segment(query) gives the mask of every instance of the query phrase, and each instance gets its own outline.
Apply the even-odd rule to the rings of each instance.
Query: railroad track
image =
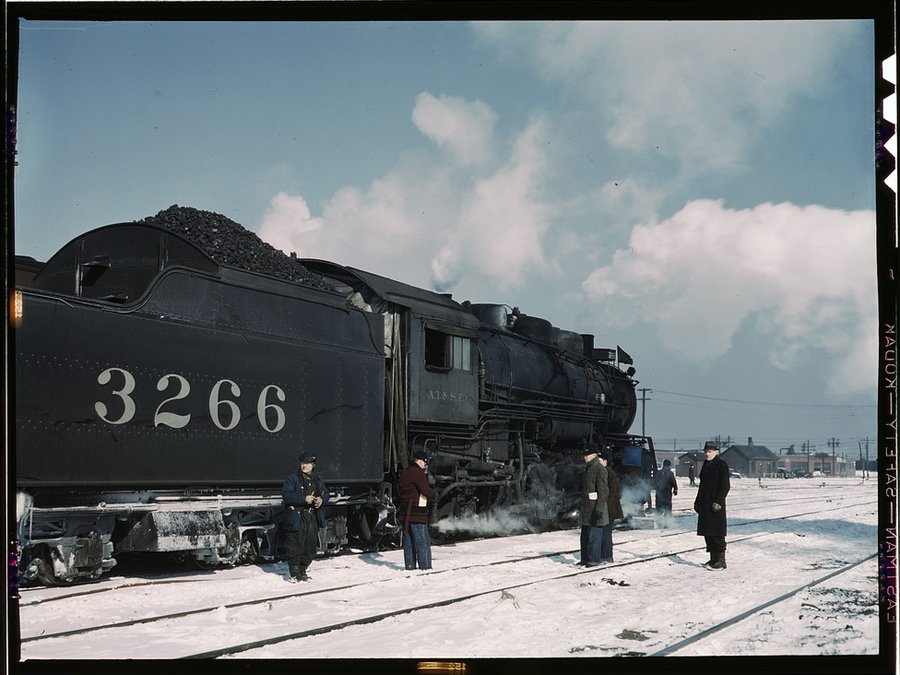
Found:
[[[867,562],[877,557],[877,552],[870,555],[844,565],[833,571],[821,577],[814,579],[778,596],[739,613],[723,621],[718,622],[696,633],[651,654],[648,656],[667,656],[705,639],[750,617],[759,614],[773,606],[791,599],[799,593],[803,591],[822,584],[837,576],[844,574],[858,566]]]
[[[352,605],[364,608],[366,597],[373,599],[374,604],[360,615],[346,616],[332,623],[309,625],[297,630],[224,645],[215,649],[197,652],[181,649],[182,658],[211,658],[232,655],[279,643],[378,622],[391,618],[505,593],[536,584],[552,583],[583,575],[587,578],[598,573],[680,557],[704,549],[691,530],[654,530],[653,541],[685,539],[690,545],[677,544],[660,553],[644,554],[599,568],[575,569],[566,564],[565,571],[559,571],[559,564],[578,551],[570,549],[558,550],[421,573],[388,576],[372,580],[317,589],[308,589],[233,602],[210,607],[201,607],[48,633],[28,635],[22,638],[23,652],[30,651],[33,644],[58,644],[58,640],[74,640],[94,634],[115,635],[114,642],[122,644],[129,627],[158,624],[164,632],[179,631],[178,624],[187,622],[195,628],[213,624],[227,615],[230,623],[252,625],[258,622],[260,611],[264,615],[274,607],[312,601],[328,603],[345,602],[331,599],[349,595],[359,598]],[[433,575],[454,575],[462,580],[473,578],[472,571],[481,567],[480,586],[472,591],[431,598],[419,603],[383,610],[384,598],[396,595],[390,587],[412,576],[424,578]],[[834,507],[728,524],[733,528],[826,513],[830,510],[844,510],[850,506],[865,507],[877,504],[874,499],[852,504],[841,504]],[[129,584],[78,593],[78,596],[116,590],[128,591],[144,586],[172,582],[177,580],[161,580],[139,584]],[[648,545],[648,538],[630,538],[624,535],[617,538],[616,551],[628,553],[630,543]],[[771,535],[756,533],[728,538],[730,547]],[[71,595],[24,604],[24,611],[41,603],[75,597]],[[511,569],[520,581],[510,584]],[[814,580],[792,591],[797,592],[811,583],[822,582]],[[295,610],[287,609],[286,614],[291,616]],[[23,617],[23,626],[28,624],[27,617]],[[651,542],[654,549],[663,548]]]
[[[95,581],[84,582],[72,587],[54,587],[55,595],[32,598],[28,597],[48,589],[40,586],[27,587],[20,590],[20,607],[26,607],[78,597],[125,589],[130,589],[157,585],[198,583],[215,579],[215,571],[205,571],[184,577],[174,578],[169,577],[130,579],[124,577],[99,579]],[[752,523],[763,523],[784,518],[780,516],[756,520],[751,520],[741,516],[732,516],[731,513],[739,508],[742,512],[760,509],[770,510],[773,505],[783,506],[797,503],[809,504],[809,497],[794,497],[794,498],[770,500],[763,504],[752,502],[742,503],[737,501],[733,503],[729,502],[729,527],[738,527]],[[846,504],[839,497],[833,496],[823,501],[834,504],[826,510],[836,510],[848,507],[877,504],[873,501]],[[676,520],[696,516],[691,505],[673,510],[672,518]],[[821,512],[821,508],[803,513],[783,517],[797,517]],[[668,528],[659,528],[660,536],[670,536],[679,532],[662,533]],[[630,529],[643,529],[639,527],[631,528],[624,524],[619,529],[626,532]],[[653,516],[640,519],[649,523]],[[357,553],[359,557],[370,553]],[[558,554],[566,553],[561,550]]]

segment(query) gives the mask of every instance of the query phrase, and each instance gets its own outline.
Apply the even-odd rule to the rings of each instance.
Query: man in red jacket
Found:
[[[413,460],[399,476],[398,487],[401,520],[404,530],[403,541],[405,569],[410,570],[419,569],[423,570],[432,569],[431,543],[428,528],[429,502],[434,496],[434,490],[429,484],[426,471],[428,456],[424,450],[416,450],[413,454]]]

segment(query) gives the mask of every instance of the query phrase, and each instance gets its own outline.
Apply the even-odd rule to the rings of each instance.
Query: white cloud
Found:
[[[840,58],[851,22],[754,21],[746,22],[576,22],[474,24],[475,33],[511,60],[531,59],[546,80],[563,83],[597,105],[599,130],[618,151],[633,153],[657,152],[690,173],[741,169],[743,157],[782,115],[804,98],[815,99],[820,88],[825,87],[835,59]]]
[[[412,119],[418,129],[441,147],[447,149],[461,164],[482,164],[491,157],[491,140],[493,129],[497,116],[488,105],[480,101],[468,101],[459,97],[443,95],[436,97],[426,91],[417,96],[415,106],[412,113]]]
[[[834,393],[871,389],[875,370],[877,310],[875,281],[872,274],[875,264],[875,216],[871,211],[844,212],[815,206],[801,207],[791,204],[766,204],[747,210],[729,210],[719,201],[693,201],[666,221],[635,226],[627,249],[617,251],[611,264],[595,270],[583,281],[583,288],[609,323],[627,325],[639,320],[656,326],[662,344],[697,362],[714,359],[728,352],[733,337],[752,317],[772,338],[770,361],[779,368],[789,369],[812,347],[830,353],[837,363],[828,383]]]
[[[350,186],[340,189],[326,202],[322,216],[313,219],[303,197],[277,194],[259,229],[260,236],[281,249],[298,251],[300,255],[329,259],[388,275],[411,284],[451,291],[464,277],[476,277],[504,289],[521,284],[529,272],[545,269],[542,237],[548,226],[548,207],[541,202],[541,180],[546,167],[546,130],[538,119],[516,137],[508,157],[490,150],[497,145],[491,135],[495,114],[483,103],[425,93],[419,96],[413,116],[423,133],[436,141],[438,156],[410,156],[383,178],[373,180],[366,190]]]
[[[540,201],[540,179],[546,164],[542,149],[542,125],[536,121],[521,135],[507,164],[494,173],[478,180],[464,198],[458,218],[458,226],[432,262],[435,284],[441,287],[452,287],[469,268],[505,288],[521,284],[527,272],[541,272],[545,266],[542,248],[542,237],[548,226],[547,217],[548,207]]]

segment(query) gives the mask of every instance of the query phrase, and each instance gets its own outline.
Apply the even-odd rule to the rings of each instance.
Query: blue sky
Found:
[[[649,389],[644,425],[662,449],[694,448],[716,435],[778,448],[810,440],[822,451],[836,437],[841,451],[857,457],[860,440],[875,438],[876,337],[873,25],[869,20],[711,22],[529,21],[503,22],[74,22],[25,20],[20,23],[15,251],[43,260],[80,232],[109,223],[136,220],[176,204],[222,213],[283,250],[350,265],[477,302],[502,302],[566,328],[594,334],[598,346],[620,345],[634,357],[640,387]]]

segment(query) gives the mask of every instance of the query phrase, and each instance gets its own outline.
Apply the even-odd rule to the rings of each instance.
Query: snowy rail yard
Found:
[[[309,583],[288,584],[285,563],[189,572],[183,569],[121,576],[68,588],[23,588],[20,601],[21,658],[25,666],[51,660],[200,659],[452,659],[577,659],[606,657],[801,656],[878,656],[879,630],[876,481],[849,479],[734,480],[729,498],[728,570],[708,570],[702,538],[694,534],[693,490],[684,480],[668,523],[650,516],[634,519],[634,528],[615,530],[615,562],[587,570],[578,567],[578,530],[478,540],[434,547],[434,571],[404,571],[401,551],[349,554],[314,561]]]

